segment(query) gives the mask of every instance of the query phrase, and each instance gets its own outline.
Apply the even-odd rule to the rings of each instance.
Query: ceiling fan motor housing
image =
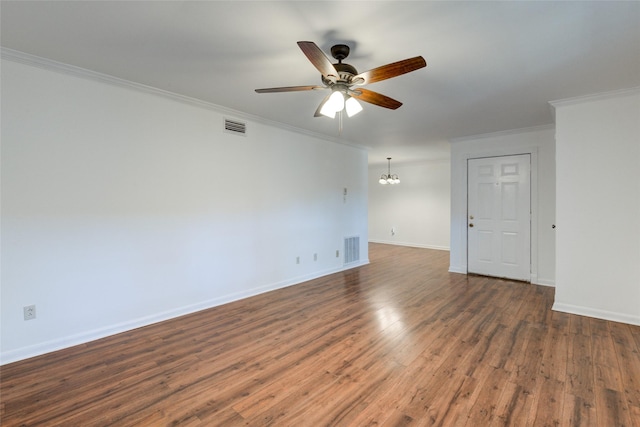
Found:
[[[349,64],[343,63],[342,64],[342,60],[348,57],[350,50],[349,46],[343,44],[339,44],[331,47],[331,53],[334,58],[338,60],[338,63],[333,64],[334,68],[338,73],[338,81],[343,83],[350,84],[352,78],[358,74],[356,68]],[[322,81],[326,84],[329,83],[324,77]]]
[[[345,73],[347,73],[355,76],[356,75],[358,74],[357,70],[352,65],[344,63],[336,63],[338,64],[333,64],[336,69],[340,74]]]
[[[350,52],[350,47],[344,44],[338,44],[331,47],[331,53],[333,57],[339,61],[341,61],[346,58],[347,58]]]

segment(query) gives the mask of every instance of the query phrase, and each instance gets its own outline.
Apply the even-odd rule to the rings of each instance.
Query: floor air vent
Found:
[[[359,255],[359,236],[355,236],[353,237],[349,237],[345,238],[344,243],[344,264],[347,264],[359,261],[360,260]]]
[[[241,122],[234,120],[226,119],[225,117],[224,122],[224,124],[225,132],[234,134],[239,135],[245,135],[246,133],[246,123]]]

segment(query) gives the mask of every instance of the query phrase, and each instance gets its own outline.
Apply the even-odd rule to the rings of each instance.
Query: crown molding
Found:
[[[636,87],[622,89],[604,92],[569,98],[552,101],[548,103],[555,108],[559,106],[564,106],[578,104],[586,102],[610,99],[622,96],[631,96],[640,94],[640,86]]]
[[[397,161],[392,158],[393,167],[403,167],[420,166],[440,164],[450,164],[452,158],[449,157],[445,158],[427,158],[403,160],[397,160]],[[377,168],[382,166],[387,167],[387,162],[385,158],[385,162],[381,161],[371,162],[367,164],[370,169]]]
[[[474,140],[479,139],[485,139],[501,137],[519,134],[526,133],[549,130],[555,130],[555,124],[546,124],[537,126],[522,128],[507,130],[489,133],[468,136],[451,139],[449,142],[453,144],[456,143]]]
[[[338,138],[332,137],[254,115],[215,104],[199,99],[182,95],[172,92],[87,69],[34,55],[4,47],[0,47],[0,59],[23,64],[80,78],[86,79],[161,97],[193,106],[214,111],[223,115],[232,116],[287,131],[312,137],[366,151],[370,151],[370,148]]]

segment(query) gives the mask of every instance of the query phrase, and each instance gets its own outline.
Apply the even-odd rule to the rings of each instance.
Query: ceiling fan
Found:
[[[339,62],[333,63],[314,42],[306,41],[296,42],[301,50],[320,73],[323,85],[296,86],[256,89],[258,93],[288,92],[330,89],[331,93],[324,98],[315,112],[314,117],[325,116],[334,118],[336,114],[345,110],[349,118],[363,109],[358,100],[394,110],[400,107],[403,103],[376,92],[360,87],[364,85],[384,80],[417,70],[426,66],[426,62],[423,57],[419,56],[381,66],[359,74],[352,65],[341,62],[349,56],[350,49],[348,45],[340,44],[334,45],[331,49],[331,55]]]

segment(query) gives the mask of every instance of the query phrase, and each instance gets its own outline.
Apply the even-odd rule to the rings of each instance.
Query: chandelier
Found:
[[[391,157],[387,157],[388,163],[388,174],[382,174],[379,180],[379,183],[384,185],[389,184],[399,184],[400,180],[397,174],[391,174],[390,169],[390,165]]]

